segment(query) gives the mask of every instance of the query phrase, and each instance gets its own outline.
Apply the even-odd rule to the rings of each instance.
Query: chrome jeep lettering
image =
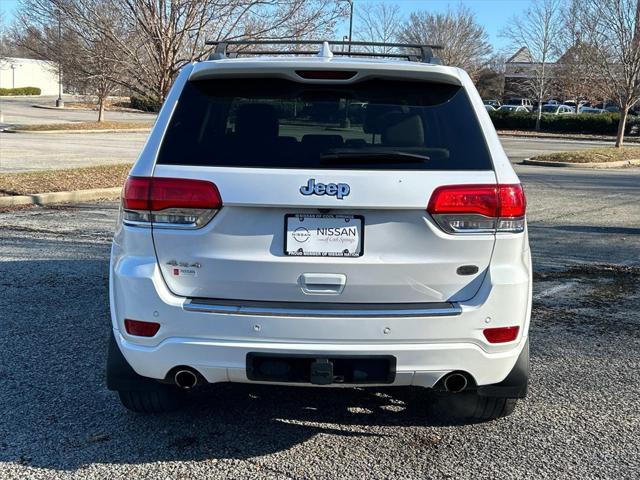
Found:
[[[325,195],[334,196],[340,200],[349,195],[350,191],[350,186],[345,183],[333,183],[325,184],[316,182],[314,178],[309,179],[307,184],[300,187],[300,193],[305,196],[314,195]]]

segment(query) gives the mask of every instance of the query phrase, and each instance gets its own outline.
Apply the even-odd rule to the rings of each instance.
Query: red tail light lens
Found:
[[[503,343],[510,342],[516,339],[518,335],[519,330],[519,326],[512,326],[508,327],[504,327],[488,328],[483,330],[483,334],[489,343]]]
[[[160,324],[155,322],[150,322],[135,320],[125,319],[125,328],[127,332],[131,335],[146,337],[153,337],[158,331],[160,327]]]
[[[448,233],[488,233],[497,231],[502,232],[520,232],[524,230],[524,218],[526,206],[525,196],[520,184],[514,185],[455,185],[438,187],[434,191],[429,202],[427,210],[442,229]]]
[[[500,204],[499,216],[503,218],[511,218],[522,217],[525,215],[526,207],[526,199],[521,185],[518,184],[514,185],[499,185],[499,206]]]
[[[211,182],[199,180],[152,177],[129,177],[124,188],[122,201],[124,212],[124,222],[129,225],[140,226],[148,226],[152,224],[158,227],[198,228],[206,224],[215,215],[222,205],[222,201],[217,187]]]
[[[151,182],[151,178],[132,177],[128,177],[124,187],[122,200],[124,209],[133,210],[149,210],[149,202]]]
[[[438,187],[434,192],[430,200],[427,210],[433,214],[452,214],[456,213],[475,214],[483,215],[493,217],[497,216],[498,209],[497,186],[485,185],[463,185],[459,186],[446,186]]]

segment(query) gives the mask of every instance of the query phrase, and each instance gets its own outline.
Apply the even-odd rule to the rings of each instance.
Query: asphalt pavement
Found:
[[[53,134],[31,133],[8,133],[0,131],[0,173],[66,168],[108,164],[134,162],[147,137],[147,133],[127,133],[123,132],[97,133],[59,133]],[[83,110],[63,110],[34,108],[34,105],[55,105],[55,97],[21,97],[9,98],[5,97],[0,100],[0,128],[20,124],[64,123],[82,121],[95,121],[96,112]],[[513,162],[520,162],[527,157],[557,151],[578,150],[613,145],[613,141],[593,141],[505,136],[501,138],[504,148]],[[135,112],[106,112],[106,120],[146,122],[150,125],[156,119],[154,114]],[[71,96],[66,100],[74,100]]]
[[[36,208],[0,213],[0,460],[0,478],[421,478],[465,478],[636,479],[640,477],[640,315],[640,170],[579,171],[517,166],[529,200],[528,219],[535,274],[531,340],[531,392],[510,417],[493,422],[470,425],[443,425],[430,414],[428,393],[419,389],[316,389],[217,384],[194,393],[185,410],[162,416],[138,416],[123,410],[114,394],[105,389],[103,372],[109,323],[107,291],[109,246],[118,206],[114,203]]]
[[[59,133],[53,134],[31,133],[0,133],[0,173],[66,168],[108,164],[134,162],[138,155],[147,137],[147,133],[127,133],[123,132],[99,133]],[[555,151],[578,150],[607,146],[612,146],[613,142],[563,140],[555,139],[541,139],[522,137],[504,137],[500,139],[508,155],[515,162],[520,162],[526,157]]]
[[[10,126],[21,125],[47,124],[77,122],[92,122],[97,120],[97,111],[68,108],[61,109],[51,108],[36,108],[40,107],[55,107],[57,96],[27,96],[23,97],[0,97],[0,129]],[[152,123],[157,115],[151,113],[120,111],[106,111],[105,119],[111,121],[124,121],[147,122]],[[82,101],[83,97],[63,95],[64,102]]]
[[[147,133],[129,133],[123,132],[101,133],[57,133],[53,134],[31,133],[6,133],[0,132],[0,173],[7,173],[68,168],[127,163],[134,163],[146,139]]]

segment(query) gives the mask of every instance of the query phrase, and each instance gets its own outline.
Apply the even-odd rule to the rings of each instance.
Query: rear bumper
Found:
[[[467,343],[435,344],[323,344],[297,343],[243,342],[176,337],[168,338],[155,346],[143,346],[128,341],[117,331],[113,332],[120,349],[127,361],[139,375],[163,380],[169,371],[177,366],[189,366],[195,368],[209,383],[226,382],[250,382],[246,373],[246,356],[250,353],[285,355],[315,355],[319,357],[336,356],[369,356],[390,355],[396,358],[396,374],[393,386],[409,385],[432,387],[446,374],[457,369],[470,373],[478,385],[493,384],[502,381],[513,368],[524,345],[524,339],[508,351],[489,354],[476,345]]]
[[[396,375],[393,385],[413,385],[431,387],[443,376],[452,371],[463,371],[470,374],[478,386],[496,384],[503,381],[512,370],[526,343],[531,301],[530,268],[527,251],[523,264],[489,271],[476,296],[468,302],[455,304],[454,313],[440,312],[434,315],[414,314],[394,317],[373,315],[362,318],[347,316],[256,315],[251,312],[192,311],[189,307],[189,299],[173,295],[165,285],[154,257],[122,257],[113,262],[110,280],[111,309],[114,338],[127,363],[141,376],[164,380],[170,371],[177,366],[189,366],[198,370],[208,382],[249,382],[246,373],[246,355],[250,353],[330,356],[390,355],[396,358]],[[485,327],[520,326],[520,333],[513,342],[496,345],[489,344],[481,333]],[[155,337],[145,338],[128,335],[123,326],[125,318],[159,322],[162,326]]]

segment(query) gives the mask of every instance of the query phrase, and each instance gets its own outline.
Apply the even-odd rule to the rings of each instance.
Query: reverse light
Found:
[[[489,343],[503,343],[510,342],[516,339],[518,335],[519,330],[519,326],[511,326],[507,327],[502,327],[488,328],[483,330],[483,334]]]
[[[128,334],[137,336],[146,337],[153,337],[158,331],[160,327],[160,323],[126,319],[124,320],[125,328]]]
[[[208,223],[222,206],[222,201],[216,185],[210,182],[200,180],[151,177],[128,177],[123,192],[122,203],[124,214],[124,223],[131,226],[153,226],[159,228],[199,228]]]
[[[437,223],[445,232],[454,234],[463,233],[523,232],[525,223],[524,219],[526,208],[526,202],[523,190],[520,184],[511,185],[454,185],[442,186],[435,189],[430,199],[427,209]]]

